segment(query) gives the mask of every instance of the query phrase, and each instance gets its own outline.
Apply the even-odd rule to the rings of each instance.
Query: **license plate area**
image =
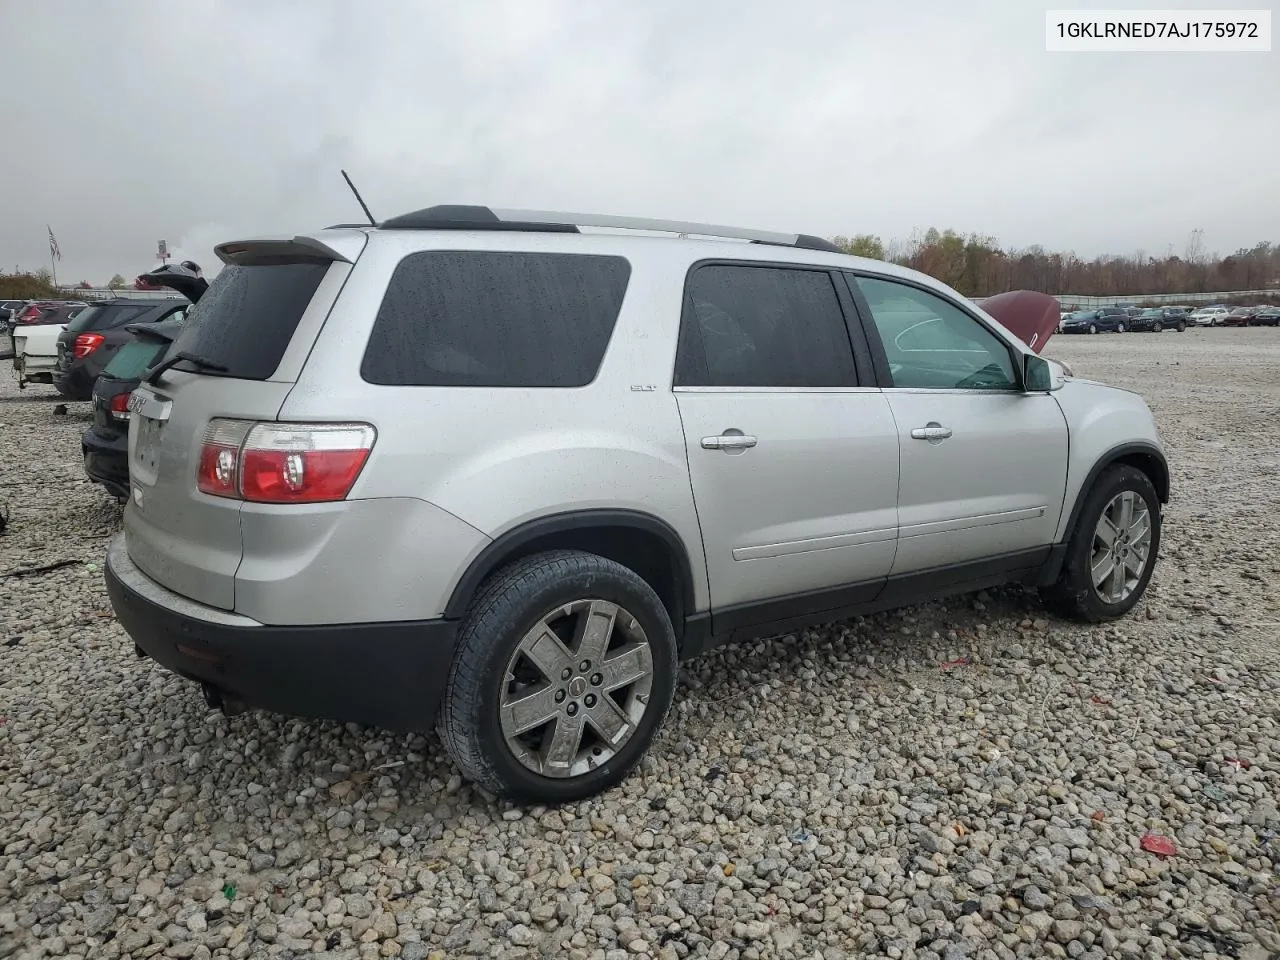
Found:
[[[131,464],[130,468],[136,479],[147,486],[153,485],[158,477],[160,456],[171,409],[171,401],[161,399],[146,389],[140,388],[132,393],[127,404],[132,415],[130,427]]]
[[[159,454],[163,440],[165,421],[155,420],[139,414],[133,417],[130,433],[135,435],[132,469],[138,479],[149,485],[154,483],[158,475]]]

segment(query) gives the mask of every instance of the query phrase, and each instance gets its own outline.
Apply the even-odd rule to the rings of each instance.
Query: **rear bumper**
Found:
[[[92,399],[94,382],[95,377],[91,376],[89,371],[84,368],[73,365],[69,367],[59,363],[52,372],[52,383],[61,395],[68,399],[76,401],[83,401]]]
[[[128,433],[103,434],[95,427],[90,427],[82,434],[82,453],[85,471],[90,480],[103,486],[115,497],[129,498],[128,450]]]
[[[142,574],[128,557],[124,533],[112,540],[104,569],[107,589],[116,617],[142,653],[179,675],[211,686],[223,695],[253,707],[293,716],[363,723],[398,731],[425,730],[432,728],[454,650],[458,622],[443,620],[307,626],[268,626],[236,614],[200,605],[169,591]]]

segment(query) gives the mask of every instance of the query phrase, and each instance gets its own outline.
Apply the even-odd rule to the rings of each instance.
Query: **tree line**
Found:
[[[67,287],[55,285],[50,271],[44,267],[35,271],[17,271],[13,273],[0,272],[0,300],[55,300],[65,298]],[[106,285],[111,289],[123,289],[127,283],[124,277],[116,273]],[[81,281],[74,288],[79,289],[92,289],[93,285],[86,281]]]
[[[1054,295],[1067,294],[1086,296],[1136,296],[1146,294],[1190,294],[1280,288],[1280,243],[1260,242],[1224,257],[1205,253],[1202,230],[1193,231],[1180,255],[1171,247],[1159,257],[1140,251],[1127,255],[1102,255],[1086,261],[1073,253],[1051,252],[1038,245],[1022,249],[1004,250],[993,237],[932,228],[914,234],[906,241],[885,242],[875,235],[836,236],[831,240],[847,252],[903,265],[927,273],[968,297],[981,297],[1018,289],[1030,289]]]

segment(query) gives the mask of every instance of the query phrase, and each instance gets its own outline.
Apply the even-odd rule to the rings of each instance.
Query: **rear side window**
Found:
[[[73,333],[79,333],[114,329],[126,323],[135,322],[154,308],[150,305],[100,304],[81,308],[73,316],[68,325],[68,330]]]
[[[133,340],[121,346],[105,367],[102,375],[112,379],[127,380],[140,379],[145,370],[159,361],[170,345],[168,341],[160,342],[153,341]]]
[[[275,372],[303,314],[332,263],[328,260],[307,258],[247,265],[226,265],[197,303],[189,309],[182,332],[174,344],[174,350],[186,352],[227,369],[216,374],[239,379],[265,380]],[[181,362],[176,368],[187,369]]]
[[[376,318],[360,370],[366,382],[381,385],[580,388],[595,379],[616,322],[627,287],[631,267],[622,257],[576,254],[465,251],[433,251],[408,255],[397,265]]]
[[[823,271],[747,265],[707,265],[695,268],[687,281],[674,386],[771,387],[840,387],[857,385],[854,357],[840,304],[829,273]]]

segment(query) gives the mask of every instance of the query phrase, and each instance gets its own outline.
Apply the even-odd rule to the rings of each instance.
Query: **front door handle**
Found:
[[[925,440],[936,444],[952,436],[952,429],[935,422],[930,422],[926,426],[911,429],[911,438]]]
[[[755,447],[757,443],[757,437],[747,435],[726,433],[721,435],[702,438],[701,445],[703,449],[712,450],[740,450]]]

